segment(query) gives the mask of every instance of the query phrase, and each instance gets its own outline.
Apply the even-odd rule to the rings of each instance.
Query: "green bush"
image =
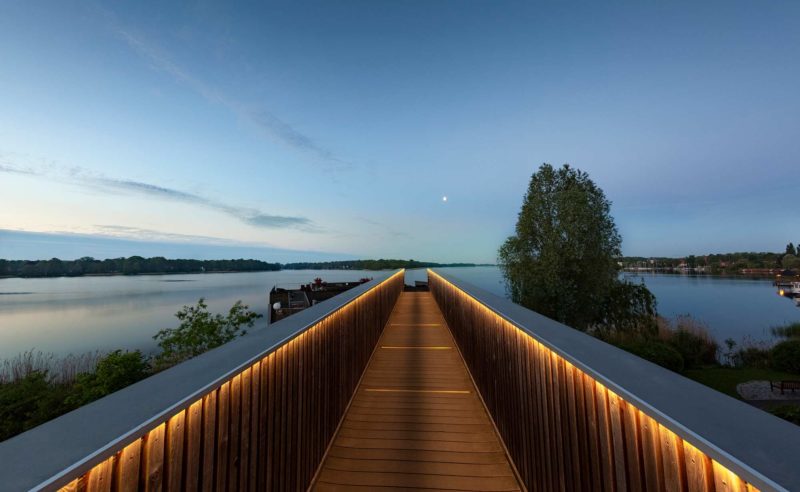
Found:
[[[778,344],[772,349],[771,354],[772,364],[774,369],[781,371],[800,374],[800,340],[795,339],[791,339]]]
[[[141,380],[148,376],[149,364],[140,351],[126,352],[117,350],[100,359],[94,372],[79,375],[73,389],[72,393],[67,399],[68,404],[79,406],[88,403]]]
[[[162,351],[155,359],[156,369],[162,369],[191,358],[228,342],[239,336],[246,334],[243,326],[252,327],[256,319],[261,318],[260,314],[250,311],[248,306],[238,300],[230,309],[227,316],[210,313],[204,298],[200,298],[196,306],[185,306],[175,314],[180,321],[179,328],[160,330],[154,337]]]
[[[668,342],[673,348],[679,352],[683,359],[686,368],[691,368],[717,364],[717,359],[718,345],[711,339],[683,329],[678,329],[673,333]]]
[[[800,425],[800,406],[792,405],[783,405],[770,410],[770,413],[778,417],[798,425]]]
[[[766,369],[770,367],[771,363],[770,354],[770,350],[764,348],[753,346],[740,349],[735,355],[735,365],[738,367],[745,367]]]
[[[63,402],[69,390],[67,386],[49,382],[46,372],[37,371],[28,374],[24,377],[12,382],[0,384],[0,442],[17,434],[34,427],[74,408]]]
[[[783,326],[777,327],[773,327],[771,330],[772,334],[777,337],[790,339],[791,338],[800,338],[800,322],[796,322]]]
[[[680,352],[670,345],[664,342],[652,339],[637,342],[624,344],[619,347],[656,364],[676,372],[681,372],[684,368],[684,360]]]

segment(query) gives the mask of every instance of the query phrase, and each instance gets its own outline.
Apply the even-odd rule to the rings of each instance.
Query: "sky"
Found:
[[[800,216],[793,204],[800,153],[800,3],[794,1],[618,2],[329,1],[319,2],[101,2],[4,0],[0,5],[0,257],[23,259],[138,254],[207,258],[241,256],[277,261],[365,258],[406,258],[446,262],[495,262],[497,248],[513,230],[527,183],[541,163],[568,163],[589,173],[611,201],[626,255],[671,256],[745,250],[781,251],[788,241],[800,242]]]

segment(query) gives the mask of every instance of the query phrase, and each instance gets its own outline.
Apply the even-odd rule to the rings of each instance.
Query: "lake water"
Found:
[[[713,336],[721,343],[729,337],[740,343],[745,337],[755,340],[774,340],[769,328],[800,321],[800,310],[792,300],[778,295],[770,279],[756,279],[658,274],[635,275],[623,274],[624,278],[636,283],[643,281],[657,299],[659,314],[668,318],[687,314],[706,325]],[[477,267],[473,268],[455,268],[442,270],[495,294],[505,296],[505,282],[498,267]],[[422,279],[426,276],[424,270],[407,273],[407,278]]]
[[[152,336],[160,329],[178,326],[174,315],[183,305],[193,304],[201,297],[205,297],[212,312],[224,312],[239,298],[257,312],[266,313],[268,305],[268,292],[274,285],[293,286],[320,277],[328,281],[345,281],[374,276],[376,272],[356,271],[304,271],[189,275],[31,279],[0,279],[0,360],[31,349],[60,354],[129,349],[153,350],[155,346]],[[769,281],[662,275],[631,277],[635,282],[642,278],[658,298],[660,314],[667,316],[689,314],[706,323],[717,339],[751,337],[755,339],[770,339],[769,327],[800,320],[800,311],[791,300],[779,297]],[[506,294],[501,272],[495,267],[441,269],[446,272],[501,296]],[[407,283],[427,278],[424,270],[407,271]],[[253,329],[264,329],[266,322],[262,317]]]

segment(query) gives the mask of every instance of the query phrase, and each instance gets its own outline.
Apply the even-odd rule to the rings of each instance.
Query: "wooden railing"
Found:
[[[403,271],[397,271],[357,287],[284,320],[240,338],[0,444],[0,490],[159,490],[305,490],[309,485],[342,416],[403,286]]]
[[[429,271],[429,286],[452,331],[473,378],[518,471],[529,491],[574,490],[721,491],[800,490],[800,428],[568,327],[452,277]]]

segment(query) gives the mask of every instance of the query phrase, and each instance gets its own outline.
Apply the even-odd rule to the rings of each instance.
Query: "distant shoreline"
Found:
[[[494,266],[489,264],[420,262],[412,260],[394,260],[390,259],[337,261],[333,262],[271,263],[258,260],[192,260],[176,259],[131,257],[101,260],[90,258],[84,258],[77,260],[8,260],[0,259],[0,279],[15,278],[58,278],[173,275],[187,275],[221,273],[247,273],[271,271],[327,270],[334,271],[373,271],[394,270],[400,268],[411,269],[461,267]]]

